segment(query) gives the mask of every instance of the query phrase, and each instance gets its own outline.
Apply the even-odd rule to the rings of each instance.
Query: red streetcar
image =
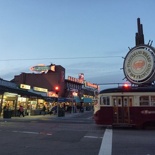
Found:
[[[98,100],[97,104],[94,105],[94,119],[97,125],[98,124],[102,125],[123,126],[130,126],[143,127],[149,125],[155,125],[155,87],[131,87],[127,88],[121,87],[117,87],[119,88],[114,88],[106,89],[101,91],[98,96]]]

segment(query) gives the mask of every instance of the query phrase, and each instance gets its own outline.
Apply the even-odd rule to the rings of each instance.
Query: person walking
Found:
[[[1,118],[2,109],[2,105],[0,103],[0,116]]]
[[[73,104],[73,113],[76,113],[77,111],[77,106],[75,102]]]
[[[22,105],[20,105],[19,110],[19,117],[22,115],[24,118],[24,110]]]
[[[54,105],[51,110],[54,115],[58,114],[57,113],[57,103],[54,103]]]
[[[82,112],[83,114],[84,110],[84,103],[82,101],[80,107],[80,112]]]
[[[46,106],[44,105],[42,109],[43,115],[47,114],[46,113]]]

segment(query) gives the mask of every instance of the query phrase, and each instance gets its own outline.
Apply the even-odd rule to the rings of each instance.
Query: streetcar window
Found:
[[[119,97],[118,101],[118,105],[121,105],[122,101]]]
[[[100,105],[103,105],[104,101],[103,103],[103,97],[100,97]]]
[[[125,97],[124,102],[124,106],[127,106],[128,102],[127,104],[127,99]]]
[[[155,96],[151,96],[151,105],[155,106]]]
[[[130,98],[129,101],[129,106],[132,106],[132,98]]]
[[[140,96],[140,105],[143,106],[149,105],[149,96]]]
[[[110,105],[110,100],[108,96],[107,99],[107,105]]]
[[[116,106],[121,106],[122,105],[122,101],[121,98],[113,98],[113,105]]]
[[[117,102],[115,98],[113,100],[113,105],[116,106],[117,104]]]
[[[106,98],[104,96],[103,100],[103,104],[106,105]]]
[[[109,97],[101,97],[100,100],[100,104],[103,105],[110,105],[110,102]]]

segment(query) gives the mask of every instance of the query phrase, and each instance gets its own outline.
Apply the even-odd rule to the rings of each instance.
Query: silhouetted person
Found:
[[[22,115],[24,118],[24,110],[22,105],[20,105],[19,110],[19,117]]]

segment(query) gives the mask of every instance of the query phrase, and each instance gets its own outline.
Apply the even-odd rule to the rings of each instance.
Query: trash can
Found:
[[[80,107],[80,112],[84,113],[82,112],[84,112],[84,107]]]
[[[89,107],[87,105],[86,110],[87,111],[89,111]]]
[[[12,111],[10,110],[4,110],[3,113],[3,118],[11,118],[12,115]]]
[[[58,117],[64,117],[65,116],[65,112],[64,108],[59,107],[58,113]]]

